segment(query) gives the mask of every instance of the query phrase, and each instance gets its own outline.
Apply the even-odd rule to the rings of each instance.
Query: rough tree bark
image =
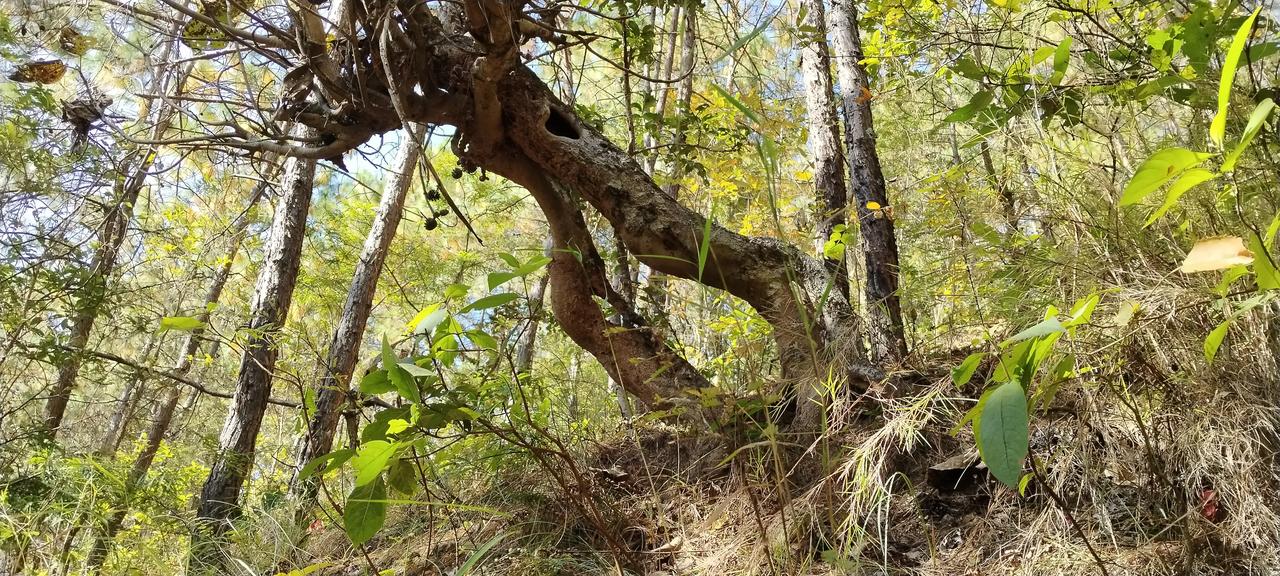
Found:
[[[834,0],[828,16],[844,114],[845,148],[865,264],[866,274],[865,293],[870,320],[868,331],[873,360],[882,361],[900,358],[906,354],[906,349],[899,293],[899,257],[892,216],[888,211],[868,209],[868,204],[873,202],[883,207],[890,206],[876,145],[871,107],[872,95],[866,74],[860,62],[864,59],[858,28],[858,17],[854,0]]]
[[[86,349],[99,312],[107,296],[107,289],[118,262],[119,255],[138,200],[156,157],[156,146],[143,146],[130,153],[121,163],[121,172],[127,175],[112,191],[114,197],[106,206],[105,218],[97,235],[97,246],[89,268],[89,276],[77,295],[72,315],[70,334],[66,345],[73,351],[59,364],[57,378],[46,401],[43,427],[49,439],[55,438],[63,422],[72,392],[76,385],[83,358],[78,351]],[[174,40],[166,40],[149,87],[151,94],[165,94],[170,80],[174,80],[178,91],[187,72],[171,76],[165,66],[173,49]],[[160,140],[168,128],[175,110],[168,99],[155,110],[155,123],[149,133],[152,141]]]
[[[819,308],[818,302],[831,278],[822,263],[783,241],[743,236],[711,223],[706,274],[697,266],[707,220],[666,194],[636,161],[581,120],[518,57],[523,34],[546,32],[528,16],[497,0],[466,0],[463,4],[468,30],[465,35],[445,31],[430,6],[374,3],[360,23],[367,30],[382,30],[375,56],[380,65],[363,68],[358,87],[353,81],[317,82],[307,88],[319,101],[352,103],[341,110],[286,103],[281,112],[315,129],[324,137],[291,144],[279,139],[226,135],[212,136],[211,144],[281,153],[300,158],[328,158],[352,149],[373,136],[413,122],[456,127],[452,145],[463,166],[488,170],[528,189],[546,217],[556,248],[549,270],[553,313],[568,336],[594,356],[621,385],[642,401],[664,405],[680,399],[687,388],[705,386],[707,380],[683,358],[612,287],[583,215],[584,206],[601,213],[632,254],[651,269],[725,290],[749,303],[773,326],[784,377],[789,382],[822,380],[832,369],[860,389],[878,374],[863,364],[863,353],[850,336],[857,333],[857,322],[846,299],[835,293]],[[601,298],[623,315],[622,325],[609,321],[593,298]],[[801,391],[803,399],[811,400],[817,389],[810,385]],[[354,48],[371,51],[355,60],[375,57],[369,45]],[[261,47],[275,41],[244,41]],[[807,401],[801,411],[820,405]]]
[[[281,185],[282,194],[274,214],[251,304],[251,317],[247,327],[251,331],[242,356],[236,390],[221,432],[219,449],[200,494],[197,510],[197,523],[193,531],[188,574],[220,574],[223,560],[219,540],[239,513],[239,496],[245,480],[252,466],[258,433],[266,411],[278,352],[276,338],[286,318],[297,279],[316,164],[314,160],[291,158],[286,160]],[[314,138],[309,129],[297,129],[301,138]]]
[[[111,548],[112,541],[120,529],[131,504],[131,497],[145,478],[171,425],[184,388],[177,382],[170,382],[165,389],[161,400],[154,409],[143,449],[131,466],[125,481],[122,500],[113,510],[99,533],[87,563],[90,572],[95,573],[101,568]],[[212,310],[218,303],[230,275],[233,263],[239,251],[256,206],[268,187],[269,176],[254,187],[247,207],[232,224],[229,232],[230,243],[210,282],[205,299],[195,316],[202,324],[187,334],[175,365],[170,374],[181,378],[190,373],[203,340],[205,331],[204,325],[208,323]]]
[[[298,458],[291,490],[306,509],[314,498],[317,485],[314,481],[299,481],[295,475],[306,463],[331,451],[341,412],[348,401],[348,387],[357,363],[361,343],[373,304],[373,300],[386,257],[402,217],[406,196],[412,185],[416,169],[421,157],[421,143],[412,135],[423,133],[422,127],[405,131],[395,164],[396,168],[385,183],[381,198],[346,296],[340,319],[332,337],[320,378],[315,384],[315,409],[304,436],[300,438],[295,452]]]
[[[813,178],[816,197],[820,206],[819,223],[815,231],[815,241],[818,256],[822,258],[834,284],[833,288],[850,299],[849,272],[843,251],[838,258],[824,256],[823,248],[837,227],[846,224],[847,197],[844,173],[844,155],[841,149],[839,127],[830,70],[831,61],[826,39],[825,11],[822,0],[807,0],[801,7],[805,12],[804,25],[812,30],[802,41],[801,59],[805,90],[808,126],[808,145],[815,169]]]

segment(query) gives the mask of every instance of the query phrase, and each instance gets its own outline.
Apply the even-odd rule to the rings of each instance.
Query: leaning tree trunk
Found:
[[[333,335],[323,368],[324,372],[316,385],[315,410],[308,424],[307,432],[299,441],[297,449],[298,461],[291,489],[302,501],[302,506],[307,509],[315,496],[317,485],[314,480],[298,481],[296,474],[306,463],[331,451],[342,408],[348,401],[348,386],[358,359],[360,345],[372,307],[377,284],[391,243],[401,219],[407,193],[412,186],[415,169],[420,160],[422,143],[413,136],[424,130],[419,126],[405,131],[396,164],[397,168],[386,183],[371,227],[365,240],[362,252],[348,291],[339,323]]]
[[[46,402],[43,427],[48,437],[52,439],[57,435],[64,419],[71,395],[76,385],[82,361],[82,352],[87,346],[99,312],[107,296],[107,288],[118,261],[120,250],[126,236],[139,197],[156,157],[157,146],[152,145],[140,148],[129,154],[122,163],[123,171],[128,171],[130,164],[136,162],[127,176],[113,191],[114,199],[107,207],[104,221],[97,235],[97,248],[89,268],[89,275],[76,298],[68,341],[69,355],[59,364],[57,378]],[[163,68],[173,49],[174,42],[167,39],[149,88],[152,94],[166,94],[166,82],[170,77]],[[158,141],[168,129],[174,110],[170,100],[165,99],[155,113],[155,123],[149,134],[150,141]],[[176,75],[176,90],[181,91],[185,71]]]
[[[250,334],[243,353],[237,385],[220,437],[219,450],[201,491],[197,509],[197,523],[193,531],[188,574],[220,574],[223,563],[221,539],[239,513],[240,492],[253,463],[256,441],[267,407],[278,350],[277,336],[286,319],[299,271],[301,254],[316,165],[314,160],[292,158],[286,161],[281,188],[283,193],[276,208],[251,304]],[[314,133],[309,129],[297,129],[301,138],[314,138]]]
[[[445,31],[432,6],[373,2],[377,8],[359,16],[365,30],[382,30],[375,55],[372,46],[353,46],[359,63],[374,59],[380,66],[358,64],[363,83],[358,88],[330,78],[304,86],[326,102],[349,102],[339,109],[283,103],[279,112],[325,132],[328,138],[297,141],[272,136],[216,135],[210,139],[229,147],[280,152],[299,158],[328,158],[352,149],[377,135],[413,122],[457,127],[451,146],[463,164],[501,175],[528,189],[545,216],[556,246],[549,272],[552,311],[567,335],[600,361],[605,370],[639,400],[662,407],[689,401],[685,389],[709,385],[705,378],[609,285],[608,272],[583,215],[586,206],[602,215],[637,259],[654,270],[725,290],[752,305],[773,328],[785,382],[834,373],[863,389],[876,372],[860,365],[862,354],[850,337],[859,328],[846,299],[837,293],[820,302],[830,277],[822,263],[781,240],[743,236],[708,221],[667,194],[636,161],[576,115],[575,109],[556,98],[539,76],[519,59],[525,27],[503,3],[486,0],[463,0],[467,34]],[[265,38],[249,37],[243,42],[291,60],[314,58],[310,48],[286,48],[280,35],[268,34]],[[805,407],[818,406],[816,387],[806,387]],[[602,302],[623,318],[620,324],[607,318]],[[706,268],[698,265],[700,252],[707,254]]]
[[[95,573],[101,568],[110,550],[112,541],[120,529],[131,504],[132,497],[145,478],[171,425],[182,391],[181,385],[175,381],[168,385],[160,402],[154,410],[151,423],[146,434],[145,446],[133,463],[124,484],[123,498],[108,518],[96,540],[87,563],[90,573]],[[182,379],[191,371],[213,308],[217,305],[230,275],[233,263],[240,249],[255,208],[268,186],[269,176],[254,188],[246,210],[233,222],[230,232],[230,244],[210,283],[206,297],[196,316],[201,324],[187,335],[177,362],[170,374]]]
[[[868,331],[871,343],[872,359],[881,361],[900,358],[906,354],[906,349],[899,293],[899,256],[885,182],[877,152],[871,105],[872,95],[866,74],[861,64],[864,57],[858,29],[858,18],[854,0],[834,0],[829,17],[844,116],[845,146],[861,239],[866,271],[865,293],[871,324]],[[879,205],[879,209],[871,210],[871,203]]]
[[[844,175],[844,159],[839,140],[839,130],[830,69],[830,58],[825,35],[825,26],[823,0],[807,0],[801,8],[805,13],[804,24],[809,30],[803,40],[801,56],[806,98],[809,137],[808,144],[815,168],[813,177],[816,197],[820,206],[819,223],[815,231],[816,249],[832,278],[833,288],[846,298],[850,298],[849,275],[844,251],[830,255],[824,254],[824,244],[831,239],[837,228],[846,224],[847,196]]]

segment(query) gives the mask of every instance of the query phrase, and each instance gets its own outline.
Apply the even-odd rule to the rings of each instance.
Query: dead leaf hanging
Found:
[[[91,45],[90,38],[71,26],[64,26],[59,32],[59,46],[63,51],[76,56],[82,56],[87,52]]]
[[[26,63],[19,66],[8,77],[11,81],[22,83],[54,84],[63,78],[66,71],[66,65],[60,60],[53,59]]]
[[[1196,243],[1188,254],[1180,269],[1183,273],[1191,273],[1224,269],[1253,262],[1254,254],[1244,246],[1243,238],[1234,236],[1226,236],[1201,240]]]

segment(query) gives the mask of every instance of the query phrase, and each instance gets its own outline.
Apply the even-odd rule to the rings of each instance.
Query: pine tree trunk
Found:
[[[276,338],[285,321],[296,283],[316,167],[315,161],[291,158],[286,161],[282,183],[282,196],[277,204],[265,250],[265,257],[255,285],[248,328],[253,331],[243,352],[237,385],[220,437],[220,448],[201,491],[197,509],[197,524],[193,531],[188,575],[219,574],[225,560],[219,540],[239,514],[240,493],[246,478],[252,467],[258,433],[264,418],[278,352]],[[295,130],[303,139],[316,137],[311,129]]]
[[[357,363],[360,347],[378,283],[388,251],[402,217],[406,196],[412,185],[416,168],[421,156],[421,144],[411,135],[422,133],[419,127],[405,131],[396,162],[397,168],[386,182],[373,223],[366,237],[361,255],[349,287],[339,323],[333,335],[323,368],[324,373],[316,384],[315,412],[308,423],[307,433],[300,439],[296,450],[298,471],[308,462],[331,451],[343,406],[347,403],[349,384]],[[303,500],[303,507],[307,508],[315,495],[316,485],[314,481],[300,481],[295,478],[291,484],[292,492]]]
[[[71,349],[70,355],[60,363],[56,380],[45,405],[44,429],[49,438],[55,438],[63,422],[72,392],[75,388],[83,358],[80,352],[86,348],[99,312],[107,296],[107,289],[117,264],[120,250],[126,236],[138,199],[155,158],[155,147],[144,147],[131,154],[122,166],[137,161],[131,173],[114,191],[115,198],[108,208],[97,238],[98,245],[89,269],[89,277],[77,296],[67,347]],[[150,133],[150,139],[159,140],[168,128],[173,114],[173,107],[164,103],[157,111],[156,123]],[[157,69],[150,88],[153,93],[162,93],[168,76],[164,71]],[[166,62],[173,45],[169,41],[159,61]],[[177,84],[180,88],[184,73],[179,75]]]
[[[885,182],[877,152],[871,107],[872,96],[866,74],[861,64],[864,57],[858,30],[858,16],[853,0],[834,0],[828,19],[833,38],[832,44],[839,80],[845,130],[844,139],[853,197],[856,202],[855,212],[859,226],[866,271],[865,293],[870,319],[869,335],[873,360],[880,361],[902,358],[906,352],[899,292],[899,256],[891,213],[883,208],[890,207]],[[868,203],[879,204],[880,210],[869,210]]]
[[[115,507],[96,540],[87,564],[90,573],[96,573],[104,563],[113,539],[118,532],[131,505],[131,498],[146,476],[172,423],[183,390],[178,382],[171,382],[165,390],[162,399],[155,409],[146,436],[146,444],[132,465],[125,482],[123,501]],[[240,249],[255,207],[266,191],[269,183],[264,180],[255,187],[246,209],[232,225],[230,232],[231,243],[209,286],[205,300],[196,317],[201,322],[201,326],[191,331],[184,340],[181,353],[171,373],[178,377],[185,377],[192,369],[196,355],[203,340],[204,326],[209,320],[211,311],[218,303],[230,275],[233,263]]]
[[[844,173],[844,158],[839,140],[839,128],[830,70],[830,57],[825,36],[824,6],[822,0],[808,0],[804,5],[805,14],[804,25],[811,29],[809,38],[804,39],[801,53],[806,99],[809,137],[808,144],[814,164],[814,179],[815,195],[820,206],[819,223],[815,231],[815,241],[818,257],[823,258],[825,266],[832,276],[833,288],[848,299],[850,295],[848,267],[843,251],[838,258],[824,256],[823,248],[837,227],[846,224],[847,197]]]

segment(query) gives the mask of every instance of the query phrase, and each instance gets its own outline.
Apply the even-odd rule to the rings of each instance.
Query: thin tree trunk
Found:
[[[360,345],[372,307],[377,285],[389,249],[402,217],[406,196],[412,186],[414,173],[421,157],[421,144],[413,135],[422,133],[423,129],[419,127],[404,131],[395,170],[386,182],[373,223],[366,237],[361,255],[348,291],[339,323],[333,335],[324,366],[324,372],[316,384],[315,412],[309,421],[306,434],[299,440],[296,452],[298,459],[291,491],[301,499],[303,509],[307,509],[314,498],[317,484],[313,481],[298,481],[295,473],[312,460],[330,452],[343,406],[348,402],[348,387],[359,356]]]
[[[249,328],[252,332],[243,353],[236,390],[220,435],[220,448],[201,491],[197,511],[197,524],[193,530],[188,575],[220,574],[224,560],[221,539],[239,513],[240,493],[253,462],[257,438],[266,410],[278,351],[276,338],[286,319],[298,275],[308,210],[310,205],[316,164],[314,160],[291,158],[286,161],[281,189],[283,193],[276,208],[265,250],[265,258],[258,276],[252,300]],[[312,129],[296,129],[295,133],[304,138],[316,137]]]
[[[1008,235],[1018,232],[1018,218],[1013,190],[1001,179],[997,173],[987,140],[983,139],[979,144],[980,154],[989,184],[999,197],[1001,201],[1002,212],[1006,223]]]
[[[844,156],[840,146],[839,128],[830,70],[830,56],[826,41],[823,0],[807,0],[802,7],[805,12],[804,24],[810,29],[810,37],[804,39],[801,53],[806,99],[809,137],[808,144],[815,168],[814,173],[815,194],[820,206],[820,220],[814,234],[818,257],[822,258],[834,284],[833,288],[848,299],[850,295],[848,266],[842,250],[838,258],[825,256],[823,248],[838,227],[846,224],[847,196],[844,175]]]
[[[105,457],[112,455],[118,448],[129,420],[145,387],[146,375],[138,374],[126,383],[121,392],[107,429],[104,433],[96,452],[98,456]],[[157,348],[160,338],[159,333],[154,333],[149,336],[141,357],[144,362],[151,363],[153,351]]]
[[[696,58],[696,9],[684,9],[683,32],[681,43],[681,76],[676,95],[677,114],[682,115],[673,132],[670,148],[671,157],[676,158],[672,163],[671,181],[663,186],[663,192],[673,199],[678,198],[680,190],[679,180],[685,173],[685,164],[678,149],[686,143],[686,132],[684,127],[688,119],[684,117],[688,112],[691,105],[693,77],[692,73]],[[650,276],[653,289],[654,308],[660,313],[665,311],[669,299],[670,283],[666,275],[656,271]]]
[[[845,125],[845,149],[861,238],[866,270],[865,292],[871,324],[869,331],[872,357],[876,362],[901,358],[906,352],[899,292],[899,257],[892,218],[885,208],[889,206],[885,181],[877,153],[871,106],[872,95],[865,71],[862,67],[863,54],[858,31],[858,16],[853,0],[834,0],[829,15]],[[879,204],[881,210],[870,210],[868,203]]]
[[[182,386],[176,382],[171,382],[164,391],[164,396],[153,412],[152,419],[146,435],[146,443],[142,451],[132,465],[125,482],[123,501],[114,509],[96,540],[87,563],[90,573],[97,573],[105,561],[113,539],[118,532],[131,505],[131,498],[146,476],[170,427],[183,390]],[[201,322],[201,326],[191,331],[184,340],[181,353],[171,373],[178,377],[185,377],[192,369],[195,357],[203,340],[204,326],[209,320],[212,310],[218,303],[230,275],[233,263],[240,249],[255,207],[269,186],[268,179],[257,185],[251,195],[247,208],[232,224],[230,236],[231,242],[209,286],[205,300],[195,317]]]
[[[529,296],[529,318],[517,345],[517,351],[514,363],[515,370],[518,375],[523,375],[530,372],[536,348],[536,338],[544,305],[549,276],[544,274],[540,278]],[[553,238],[549,235],[544,242],[543,251],[545,256],[550,257],[553,246]]]
[[[59,364],[56,380],[45,405],[44,430],[50,439],[55,438],[63,422],[72,392],[75,388],[83,358],[80,352],[86,348],[99,312],[107,296],[107,289],[117,264],[120,250],[126,236],[137,202],[155,158],[156,146],[147,146],[134,151],[121,164],[126,167],[136,161],[132,171],[113,191],[115,197],[106,211],[104,222],[97,236],[98,245],[89,269],[89,277],[77,296],[67,345],[73,352]],[[154,94],[165,93],[169,74],[162,67],[172,53],[173,41],[165,41],[165,46],[148,90]],[[168,99],[157,109],[155,122],[148,139],[160,140],[170,124],[174,110]],[[185,72],[177,75],[175,84],[180,92]]]

